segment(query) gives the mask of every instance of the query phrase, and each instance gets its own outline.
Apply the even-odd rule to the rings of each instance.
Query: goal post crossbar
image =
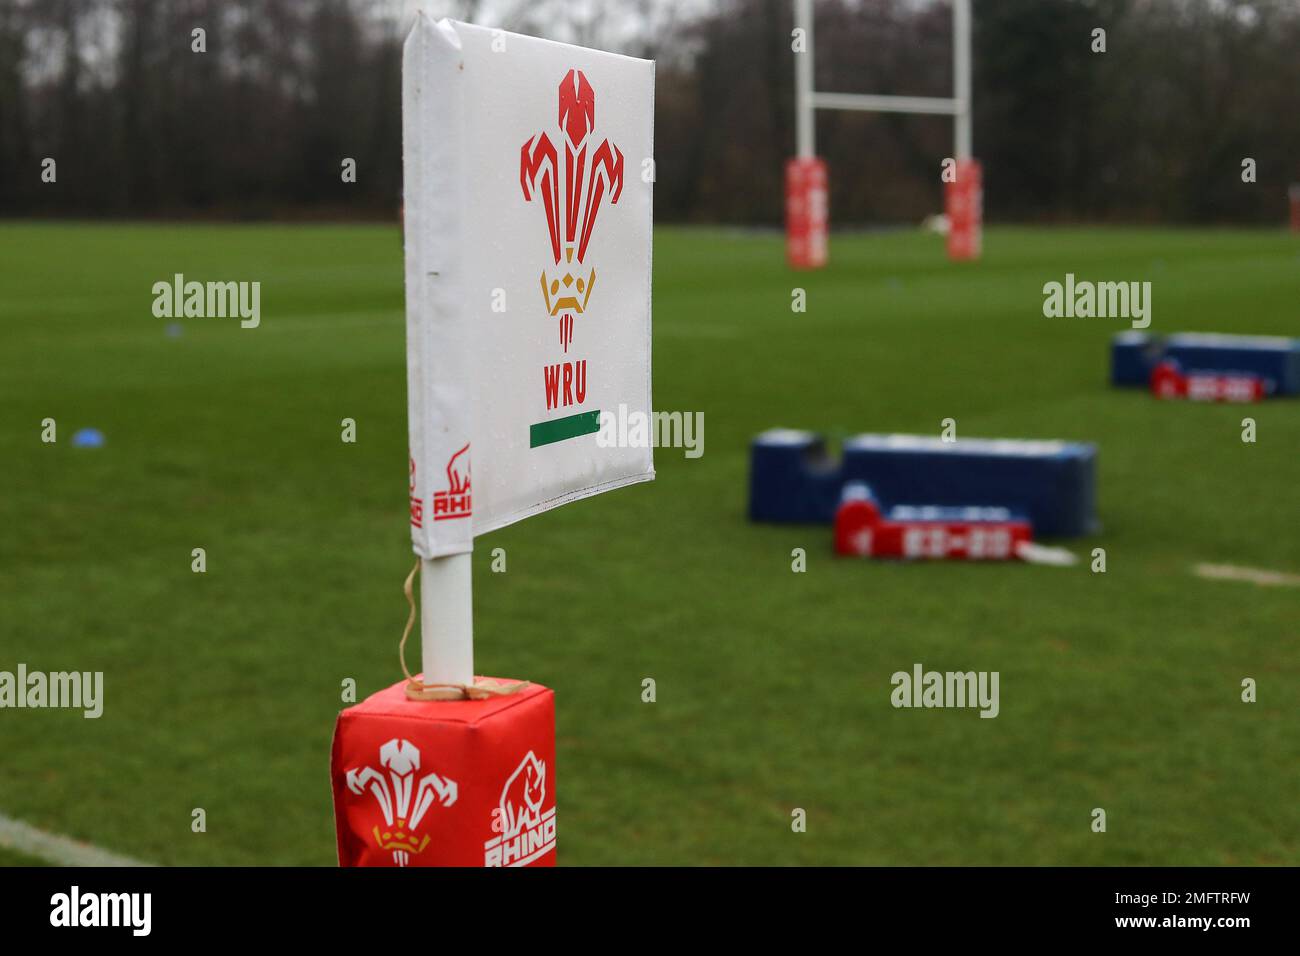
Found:
[[[818,109],[945,115],[954,117],[955,159],[969,159],[972,154],[971,111],[971,27],[970,0],[953,0],[953,69],[955,90],[952,98],[818,92],[813,89],[813,31],[812,0],[795,0],[795,28],[804,30],[804,50],[796,55],[795,71],[796,87],[796,126],[797,156],[810,159],[816,154],[815,143],[814,111]]]
[[[960,100],[948,98],[814,92],[810,95],[812,109],[818,109],[925,114],[958,115],[966,111],[965,104]]]

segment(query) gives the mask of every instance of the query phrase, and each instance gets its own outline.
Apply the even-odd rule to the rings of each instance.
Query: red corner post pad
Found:
[[[402,681],[339,713],[333,742],[331,770],[339,859],[341,866],[554,866],[556,857],[555,749],[554,692],[533,684],[514,694],[481,700],[420,702],[407,700]]]

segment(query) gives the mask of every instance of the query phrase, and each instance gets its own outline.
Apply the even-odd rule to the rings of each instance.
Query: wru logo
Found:
[[[371,767],[346,771],[346,782],[350,791],[361,796],[367,788],[373,794],[384,817],[385,829],[375,826],[372,832],[379,848],[392,851],[394,862],[400,867],[406,866],[412,854],[419,854],[429,845],[430,838],[427,834],[420,838],[415,832],[426,814],[437,799],[443,807],[451,807],[457,801],[458,789],[456,782],[432,772],[415,781],[415,772],[420,769],[420,752],[409,740],[393,739],[379,747],[380,765],[388,770],[388,777]]]
[[[571,69],[560,84],[558,95],[558,119],[564,151],[562,171],[558,149],[544,131],[522,144],[519,176],[525,201],[540,198],[545,210],[555,275],[542,270],[540,285],[549,316],[560,316],[560,341],[566,353],[573,337],[574,315],[584,314],[596,280],[594,267],[582,274],[596,218],[606,194],[611,204],[617,204],[623,188],[624,156],[607,138],[594,147],[595,93],[583,72]]]

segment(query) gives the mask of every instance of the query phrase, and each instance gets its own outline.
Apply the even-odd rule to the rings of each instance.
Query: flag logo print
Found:
[[[596,137],[595,90],[582,70],[570,69],[558,86],[558,126],[554,140],[546,130],[531,136],[522,146],[520,156],[520,182],[524,200],[542,205],[548,232],[550,261],[541,271],[539,282],[547,316],[558,320],[558,342],[566,357],[575,338],[575,318],[586,314],[596,282],[596,270],[587,259],[597,217],[605,200],[617,205],[624,185],[624,155],[610,140]],[[587,359],[550,363],[542,370],[547,411],[584,403],[587,392]],[[530,448],[596,432],[599,412],[584,412],[533,424],[530,429]]]
[[[417,494],[416,463],[415,457],[411,454],[410,459],[409,500],[410,508],[410,524],[417,529],[423,528],[423,499]]]
[[[584,265],[599,210],[607,194],[611,205],[617,203],[623,189],[624,163],[623,153],[607,139],[593,149],[588,170],[588,151],[594,141],[595,92],[583,72],[570,69],[558,90],[558,119],[564,151],[562,176],[558,149],[545,131],[530,137],[521,148],[520,179],[525,201],[540,200],[544,208],[549,235],[553,274],[544,269],[539,280],[548,315],[561,317],[560,340],[566,352],[573,333],[573,315],[583,315],[595,284],[596,271]]]
[[[433,520],[438,521],[470,517],[472,513],[469,444],[467,444],[452,455],[448,462],[446,470],[448,482],[448,490],[435,492],[433,499]]]

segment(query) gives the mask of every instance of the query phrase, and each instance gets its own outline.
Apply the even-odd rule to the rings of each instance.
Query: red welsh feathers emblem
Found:
[[[617,203],[623,188],[624,156],[607,138],[595,143],[595,92],[582,71],[569,70],[558,90],[558,121],[563,150],[562,168],[557,144],[543,131],[522,144],[519,176],[525,201],[540,200],[546,215],[553,265],[541,272],[541,287],[549,316],[560,316],[560,340],[566,352],[573,335],[573,316],[584,312],[595,284],[595,269],[584,266],[597,215],[606,196],[611,204]]]

